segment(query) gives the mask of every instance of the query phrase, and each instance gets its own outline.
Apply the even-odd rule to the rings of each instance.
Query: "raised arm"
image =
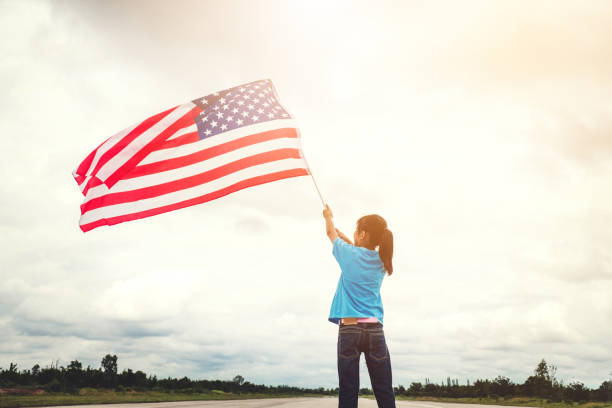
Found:
[[[344,234],[336,228],[336,232],[339,238],[340,238],[346,242],[352,245],[353,245],[353,242]]]
[[[327,204],[324,210],[323,211],[323,217],[325,218],[326,228],[326,233],[331,242],[333,243],[335,239],[339,237],[339,235],[335,227],[332,219],[333,217],[331,210]]]

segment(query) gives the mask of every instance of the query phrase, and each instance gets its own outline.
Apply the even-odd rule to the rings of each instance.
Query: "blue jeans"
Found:
[[[382,323],[359,323],[355,325],[340,325],[339,329],[337,349],[337,355],[339,382],[339,408],[356,408],[358,404],[359,382],[359,364],[361,352],[364,352],[367,366],[373,390],[379,408],[395,408],[395,399],[392,384],[392,376],[390,358],[384,335]]]

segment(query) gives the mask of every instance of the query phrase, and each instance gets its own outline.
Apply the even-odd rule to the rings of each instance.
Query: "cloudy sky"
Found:
[[[395,236],[395,273],[383,281],[384,325],[392,360],[394,385],[429,380],[493,378],[500,374],[522,383],[542,358],[558,367],[558,378],[595,387],[612,375],[612,30],[612,4],[606,1],[322,2],[246,1],[220,2],[80,1],[0,1],[0,175],[0,367],[16,361],[21,369],[77,359],[96,368],[106,352],[119,355],[119,369],[131,368],[161,375],[230,379],[238,373],[254,383],[336,387],[336,326],[326,320],[340,272],[325,236],[320,202],[311,179],[303,176],[245,190],[212,202],[150,218],[82,233],[77,226],[82,195],[70,174],[91,150],[117,131],[162,110],[221,89],[263,78],[273,79],[282,101],[299,121],[305,155],[341,230],[351,234],[359,216],[375,212],[386,218]],[[362,359],[362,385],[371,385]]]

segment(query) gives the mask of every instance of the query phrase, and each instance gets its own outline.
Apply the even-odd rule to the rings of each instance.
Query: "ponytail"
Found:
[[[357,222],[357,229],[359,230],[366,231],[369,235],[371,249],[375,249],[378,245],[378,253],[385,269],[390,276],[393,272],[392,258],[393,254],[393,235],[390,230],[387,229],[387,224],[383,217],[374,214],[361,217]]]
[[[385,229],[382,235],[381,241],[379,245],[379,255],[388,274],[391,275],[393,272],[392,258],[393,254],[393,235],[391,231],[387,229]]]

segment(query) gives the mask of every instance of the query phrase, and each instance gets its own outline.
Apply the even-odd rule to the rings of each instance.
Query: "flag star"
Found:
[[[236,103],[241,106],[242,105],[244,104],[244,101],[241,100]]]
[[[202,98],[200,102],[203,104],[208,104],[208,101],[204,98]]]
[[[242,119],[238,119],[236,122],[238,125],[242,125],[243,121]]]
[[[213,108],[214,110],[218,110],[220,108],[218,106],[214,106]]]
[[[223,97],[219,99],[219,102],[222,104],[224,104],[226,100],[225,101],[225,97],[224,99]]]
[[[273,113],[269,113],[267,114],[268,118],[273,118],[274,116],[274,114]]]
[[[262,98],[265,96],[264,94],[260,92],[258,95],[261,99]]]
[[[208,117],[207,116],[203,116],[205,117],[201,117],[203,118],[201,119],[203,122],[207,122],[208,121]]]
[[[226,104],[226,105],[223,106],[223,109],[226,110],[230,107]]]
[[[254,86],[255,89],[259,89],[259,86],[257,85]]]
[[[265,113],[264,112],[264,110],[260,108],[259,110],[258,108],[258,113],[261,114]]]
[[[207,135],[210,135],[212,133],[211,130],[207,129],[204,133]]]
[[[244,94],[243,99],[248,100],[246,99],[250,99],[250,96],[249,95],[245,95]]]
[[[226,119],[226,121],[230,122],[234,119],[233,118],[232,116],[228,116]]]
[[[226,124],[222,124],[221,126],[221,130],[226,130],[227,129],[227,125]]]
[[[242,87],[239,89],[241,93],[244,93],[246,89],[243,87]]]
[[[245,111],[243,111],[242,114],[243,117],[248,117],[249,113]]]
[[[217,114],[216,114],[218,118],[223,118],[223,113],[221,112],[217,112]]]
[[[256,115],[252,116],[252,120],[255,121],[259,120],[258,119],[258,116],[254,116]]]
[[[235,107],[232,111],[232,113],[236,114],[236,112],[237,114],[239,110],[236,108]]]
[[[259,98],[258,100],[257,98],[253,100],[254,103],[258,103],[259,102]]]
[[[251,89],[250,91],[249,89],[249,93],[252,94],[255,92],[255,91]]]
[[[287,113],[283,113],[282,115],[283,117],[287,117],[289,115]]]
[[[213,128],[217,126],[217,122],[215,121],[213,121],[212,120],[211,125]]]
[[[264,107],[268,107],[269,106],[269,102],[268,104],[267,102],[263,104]]]
[[[251,103],[249,106],[248,104],[248,109],[250,110],[254,109],[254,107]]]

